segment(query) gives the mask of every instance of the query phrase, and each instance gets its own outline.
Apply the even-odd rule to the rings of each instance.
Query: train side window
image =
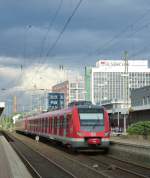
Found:
[[[51,128],[51,127],[52,121],[51,123],[52,117],[50,115],[49,120],[49,128]]]
[[[46,120],[47,118],[47,129],[49,126],[49,120],[47,116]]]
[[[47,127],[47,118],[44,118],[45,124],[44,131],[44,133]]]
[[[64,116],[62,116],[62,128],[64,128]]]
[[[52,118],[51,127],[54,128],[54,116],[52,116]]]
[[[53,116],[50,117],[50,123],[51,131],[52,133],[52,129],[53,127],[52,128],[53,120]]]
[[[72,121],[72,114],[68,114],[67,117],[67,126],[65,127],[69,128]]]
[[[60,128],[60,115],[58,115],[57,118],[57,128]]]
[[[63,122],[64,118],[62,114],[60,117],[60,128],[63,128]]]
[[[43,132],[45,132],[46,120],[46,118],[43,118]]]
[[[47,119],[47,125],[46,129],[49,127],[49,121],[47,116],[46,121]],[[48,131],[46,131],[46,132],[47,132]]]
[[[67,123],[67,119],[66,114],[64,114],[63,121],[63,127],[65,130]]]
[[[54,119],[54,128],[57,128],[57,116],[55,116]]]
[[[48,122],[46,117],[45,120],[45,129],[47,129],[47,124],[48,126],[47,122]]]
[[[42,133],[44,130],[44,118],[42,118]]]
[[[52,116],[52,128],[54,128],[54,116]]]

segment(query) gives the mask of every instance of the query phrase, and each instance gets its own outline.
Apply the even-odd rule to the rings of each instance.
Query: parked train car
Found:
[[[68,108],[60,110],[53,111],[36,115],[31,117],[27,117],[21,120],[16,121],[15,126],[16,126],[16,130],[19,131],[40,136],[46,137],[60,142],[69,147],[76,148],[85,149],[90,148],[99,149],[103,149],[105,150],[109,148],[109,140],[110,134],[109,121],[108,114],[103,107],[98,106],[90,104],[87,104],[83,105],[70,105]]]

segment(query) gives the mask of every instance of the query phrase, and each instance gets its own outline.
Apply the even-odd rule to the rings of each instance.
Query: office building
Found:
[[[85,89],[84,82],[83,78],[78,79],[74,79],[65,81],[57,84],[52,87],[52,92],[55,92],[60,93],[58,92],[64,93],[65,101],[65,106],[69,105],[67,104],[73,101],[81,101],[85,100]]]
[[[109,100],[113,100],[117,101],[117,100],[126,102],[130,103],[130,93],[131,89],[133,89],[145,86],[150,85],[150,69],[148,66],[148,61],[146,60],[129,60],[128,63],[128,72],[129,73],[125,72],[125,61],[123,60],[100,60],[96,63],[96,67],[91,68],[91,78],[89,78],[89,73],[85,75],[85,81],[89,81],[91,88],[90,90],[86,88],[86,91],[90,97],[91,94],[91,99],[93,103],[102,103],[102,101]],[[85,87],[89,86],[90,85],[86,82]]]

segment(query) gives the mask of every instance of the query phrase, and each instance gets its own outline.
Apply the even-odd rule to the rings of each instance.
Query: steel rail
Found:
[[[77,177],[73,175],[70,171],[67,170],[63,167],[55,162],[56,161],[51,160],[41,153],[39,151],[35,150],[29,146],[27,145],[23,142],[16,138],[15,139],[23,144],[27,147],[34,152],[38,154],[43,158],[47,160],[47,161],[51,163],[61,170],[67,174],[71,177],[73,178],[77,178]],[[14,144],[11,144],[11,145],[16,152],[27,164],[33,171],[38,177],[38,178],[42,178],[42,176],[40,174],[25,157],[19,150],[15,148],[15,142],[13,142]],[[7,135],[7,136],[11,138],[13,141],[12,135],[11,137]]]
[[[72,162],[74,162],[74,163],[79,165],[83,167],[88,169],[89,172],[89,170],[98,175],[104,178],[111,178],[113,177],[106,174],[103,172],[101,172],[83,163],[79,160],[79,161],[76,159],[70,157],[64,152],[62,156]],[[15,136],[15,140],[16,139],[20,142],[22,143],[30,149],[32,150],[46,159],[57,166],[61,169],[65,171],[67,172],[65,173],[69,173],[73,178],[78,178],[75,176],[69,171],[64,168],[60,165],[55,162],[56,161],[51,160],[43,154],[37,150],[34,149],[28,145],[27,145],[23,142],[17,138]]]
[[[118,164],[113,164],[115,168],[128,173],[139,177],[140,178],[150,178],[150,176],[147,176],[136,172],[122,167],[117,165]],[[110,164],[109,166],[108,161],[107,163],[103,160],[99,160],[94,158],[90,158],[90,159],[101,163],[102,164],[104,164],[108,166],[109,168]],[[125,161],[119,160],[117,161],[123,162]],[[141,168],[143,168],[142,166]]]

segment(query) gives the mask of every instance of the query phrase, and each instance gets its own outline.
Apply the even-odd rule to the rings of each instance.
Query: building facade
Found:
[[[86,89],[85,97],[86,102],[87,101],[91,101],[92,100],[91,97],[91,78],[92,68],[90,67],[85,67],[85,75],[84,80],[85,78],[85,91]]]
[[[75,101],[80,101],[85,100],[85,89],[84,82],[83,78],[81,79],[77,79],[65,81],[61,83],[59,83],[53,86],[52,88],[52,92],[59,92],[64,93],[65,101],[65,106],[67,106],[70,102]]]
[[[52,87],[52,92],[57,93],[64,93],[64,98],[65,106],[67,106],[69,102],[69,81],[68,80],[57,84],[53,86]]]
[[[59,109],[64,108],[64,93],[59,93],[45,92],[42,92],[32,95],[32,111],[39,111],[37,112],[46,111],[55,110]]]
[[[131,107],[130,118],[131,122],[135,122],[143,120],[150,120],[150,86],[147,86],[139,88],[135,89],[132,89],[131,92]]]
[[[101,104],[103,100],[119,100],[124,101],[130,103],[130,92],[132,89],[139,88],[145,86],[150,85],[150,68],[148,68],[148,61],[146,60],[129,60],[128,63],[128,73],[125,72],[125,64],[124,60],[101,60],[96,63],[96,67],[92,68],[91,77],[91,96],[92,102],[96,104],[99,103]]]
[[[144,87],[139,88],[135,89],[132,89],[131,92],[131,107],[135,108],[135,107],[139,108],[138,107],[146,106],[150,105],[150,86],[146,86]]]

